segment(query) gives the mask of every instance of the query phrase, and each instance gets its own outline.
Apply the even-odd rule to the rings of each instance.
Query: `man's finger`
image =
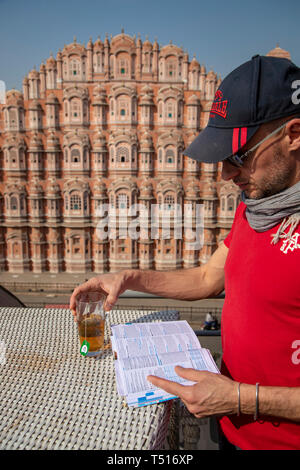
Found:
[[[149,375],[148,377],[147,375],[147,380],[155,386],[162,389],[168,393],[172,395],[177,395],[175,396],[181,397],[184,395],[185,391],[185,386],[179,384],[175,382],[171,381],[161,378],[155,376]]]
[[[71,310],[75,310],[76,308],[76,300],[80,295],[81,294],[85,294],[90,291],[92,290],[96,290],[95,286],[92,279],[90,279],[90,280],[76,287],[73,292],[70,299],[70,306],[69,306]]]
[[[111,310],[115,304],[118,298],[119,291],[113,291],[108,294],[105,301],[104,309],[107,311]]]
[[[76,299],[80,293],[87,290],[86,285],[87,284],[83,284],[83,285],[76,287],[73,292],[70,299],[70,304],[69,306],[70,310],[75,310],[76,308]]]

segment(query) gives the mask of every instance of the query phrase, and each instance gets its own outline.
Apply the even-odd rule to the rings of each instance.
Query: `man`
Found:
[[[230,73],[221,83],[212,106],[208,125],[184,153],[190,157],[208,163],[222,162],[222,179],[235,182],[242,190],[242,202],[238,207],[230,234],[220,245],[206,265],[197,268],[168,272],[127,270],[114,274],[101,275],[76,288],[70,300],[70,308],[74,310],[76,296],[88,289],[100,289],[107,293],[106,309],[110,309],[122,292],[131,289],[179,299],[192,300],[215,296],[225,288],[226,295],[222,316],[222,342],[223,354],[221,375],[179,367],[175,369],[178,375],[194,382],[193,386],[185,386],[156,377],[148,377],[151,383],[181,398],[191,413],[198,417],[219,416],[222,431],[230,443],[240,449],[300,449],[300,168],[300,69],[286,59],[256,56]]]

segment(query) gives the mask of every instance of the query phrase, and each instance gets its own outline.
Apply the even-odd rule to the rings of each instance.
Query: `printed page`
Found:
[[[183,362],[187,362],[191,363],[190,358],[189,352],[184,352],[175,352],[144,356],[129,357],[119,360],[119,367],[124,371],[136,369],[142,369],[156,366],[172,364],[175,365]]]
[[[119,359],[123,359],[129,357],[138,357],[148,355],[156,355],[161,353],[185,351],[196,349],[201,349],[201,346],[195,334],[177,334],[170,335],[149,337],[129,338],[120,338],[116,340],[113,335],[111,342],[113,350],[116,352]]]
[[[118,376],[116,380],[120,380],[121,385],[119,387],[124,393],[127,399],[128,404],[139,406],[159,401],[163,401],[167,399],[171,399],[171,396],[164,391],[153,386],[147,379],[147,375],[154,375],[185,385],[193,385],[194,383],[178,376],[175,371],[175,366],[179,365],[186,368],[190,368],[218,373],[219,372],[209,351],[202,348],[203,349],[184,352],[170,353],[166,353],[159,356],[145,356],[137,358],[128,358],[117,361]]]
[[[183,320],[181,321],[159,322],[121,324],[117,325],[114,325],[111,327],[112,333],[116,340],[120,338],[134,338],[150,336],[162,336],[179,333],[194,334],[194,333],[187,321]]]
[[[173,365],[164,365],[166,366],[151,367],[143,369],[127,370],[123,375],[123,380],[127,391],[126,395],[128,406],[138,406],[160,401],[164,401],[173,398],[177,397],[169,394],[163,390],[153,386],[150,382],[148,382],[146,377],[149,375],[153,375],[186,385],[193,385],[195,382],[188,381],[180,377],[175,373]],[[190,361],[177,364],[183,367],[191,367],[192,365]]]
[[[117,389],[119,394],[126,397],[129,406],[141,406],[171,399],[175,397],[152,385],[145,378],[149,375],[154,375],[186,385],[191,385],[195,382],[187,381],[176,374],[174,369],[177,364],[185,368],[190,368],[220,373],[211,355],[209,350],[202,348],[198,339],[191,327],[186,321],[172,321],[174,322],[142,323],[119,325],[113,325],[111,341],[113,351],[118,355],[115,364]]]

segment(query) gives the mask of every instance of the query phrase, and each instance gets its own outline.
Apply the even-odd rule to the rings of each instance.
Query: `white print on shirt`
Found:
[[[286,254],[289,250],[292,251],[293,251],[298,248],[300,248],[300,235],[299,233],[295,233],[291,238],[292,239],[284,240],[280,249],[282,252]]]
[[[292,88],[297,90],[293,92],[292,95],[291,99],[294,105],[298,105],[300,102],[300,80],[296,80],[292,82]]]
[[[296,349],[296,351],[294,351],[291,357],[292,363],[296,365],[300,364],[300,340],[296,340],[292,343],[291,347],[292,349]]]

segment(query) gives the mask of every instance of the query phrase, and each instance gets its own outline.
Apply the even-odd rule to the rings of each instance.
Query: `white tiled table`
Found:
[[[77,327],[69,310],[59,309],[25,308],[2,308],[0,310],[0,342],[5,345],[5,360],[0,358],[0,449],[63,449],[142,450],[163,448],[167,433],[173,401],[138,408],[128,408],[118,394],[116,388],[112,352],[108,349],[100,359],[86,358],[80,355]],[[121,311],[110,312],[106,326],[106,339],[110,338],[110,324],[123,323],[133,321],[169,321],[178,319],[178,312],[174,311],[163,312]]]

